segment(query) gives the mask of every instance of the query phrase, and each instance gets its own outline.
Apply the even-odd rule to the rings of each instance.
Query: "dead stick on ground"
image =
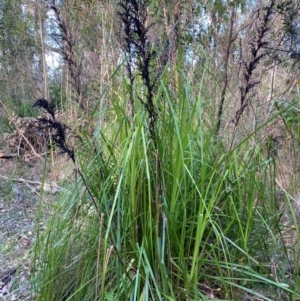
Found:
[[[4,178],[3,179],[12,181],[26,183],[36,185],[42,185],[40,186],[47,185],[52,186],[57,188],[60,189],[61,187],[55,184],[49,184],[36,181],[34,181],[26,180],[22,178],[14,179],[16,178],[11,178],[4,176],[0,175],[0,178]]]

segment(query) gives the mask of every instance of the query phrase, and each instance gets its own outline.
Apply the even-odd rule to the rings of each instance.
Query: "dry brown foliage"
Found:
[[[40,158],[46,154],[48,149],[51,133],[47,130],[39,129],[39,124],[37,118],[23,117],[19,117],[14,115],[9,118],[10,121],[16,128],[12,134],[6,133],[3,136],[4,143],[6,144],[6,150],[11,153],[15,153],[22,156],[23,160],[27,162],[31,161],[33,159]]]

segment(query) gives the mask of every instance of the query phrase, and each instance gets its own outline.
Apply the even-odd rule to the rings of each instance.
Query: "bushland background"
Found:
[[[300,8],[300,1],[249,1],[245,0],[117,1],[59,1],[1,0],[0,29],[0,107],[0,146],[3,151],[18,156],[11,160],[1,160],[1,206],[2,296],[14,300],[277,300],[299,300],[299,160]]]

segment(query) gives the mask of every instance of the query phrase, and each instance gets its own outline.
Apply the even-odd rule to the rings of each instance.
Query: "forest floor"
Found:
[[[9,160],[0,160],[0,300],[10,301],[15,300],[20,300],[25,301],[34,299],[31,294],[30,283],[30,279],[32,270],[30,266],[31,262],[34,243],[38,231],[42,232],[45,227],[45,223],[51,212],[56,199],[58,198],[58,191],[57,186],[51,186],[46,184],[51,182],[51,172],[46,170],[45,177],[45,181],[42,181],[44,166],[44,162],[26,163],[22,162],[17,159],[11,159]],[[42,190],[42,182],[47,183],[45,184]]]

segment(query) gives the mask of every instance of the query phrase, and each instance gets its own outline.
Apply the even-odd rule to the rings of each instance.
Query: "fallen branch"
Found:
[[[26,184],[31,188],[30,184],[33,185],[37,185],[43,187],[43,188],[46,192],[50,192],[54,193],[62,190],[62,187],[59,186],[55,183],[47,184],[49,183],[42,183],[42,182],[26,180],[22,178],[11,178],[4,176],[0,175],[0,178],[4,178],[3,179],[12,181],[24,183]],[[55,192],[51,191],[54,189],[55,189]]]
[[[0,158],[3,159],[8,159],[18,157],[18,155],[16,154],[6,154],[0,153]]]

